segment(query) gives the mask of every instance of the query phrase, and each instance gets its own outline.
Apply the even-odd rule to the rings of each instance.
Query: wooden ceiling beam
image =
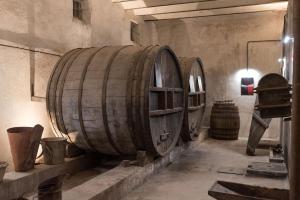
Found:
[[[179,6],[184,6],[186,3],[188,7],[193,7],[197,6],[202,7],[200,6],[206,7],[211,4],[215,6],[215,8],[218,4],[218,0],[112,0],[112,2],[119,4],[125,9],[127,10],[136,9],[142,9],[144,8],[157,10],[155,9],[169,9],[165,6],[170,6],[169,10],[170,9],[174,9],[173,7],[175,6],[175,8]],[[233,4],[235,1],[235,4],[239,4],[243,5],[250,2],[249,0],[241,0],[237,1],[229,0],[225,0],[227,1],[221,4]],[[273,2],[279,2],[284,0],[269,0],[268,3]],[[259,0],[257,4],[262,4],[267,2],[263,0]],[[253,2],[257,1],[253,0]],[[253,3],[251,4],[254,5]]]
[[[172,19],[184,18],[203,17],[212,16],[225,15],[236,14],[247,13],[260,12],[278,10],[286,10],[287,8],[288,3],[286,2],[278,2],[276,3],[270,3],[258,5],[242,6],[213,9],[201,10],[194,11],[176,12],[167,13],[150,15],[145,15],[144,18],[145,21],[161,20]]]

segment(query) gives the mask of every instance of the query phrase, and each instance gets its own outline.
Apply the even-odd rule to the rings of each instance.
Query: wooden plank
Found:
[[[256,93],[269,91],[284,90],[290,90],[291,88],[291,86],[283,86],[281,87],[272,87],[268,88],[264,87],[265,88],[258,88],[260,87],[255,88],[256,92]]]
[[[273,3],[282,2],[282,0],[275,0],[277,1],[271,0],[242,0],[244,1],[238,0],[217,0],[215,1],[211,1],[188,3],[163,6],[150,7],[133,9],[134,14],[139,16],[140,15],[151,15],[169,13],[184,12],[191,11],[204,10],[217,9],[234,7],[249,6],[265,4]]]
[[[161,4],[166,5],[174,4],[185,3],[197,2],[206,1],[214,1],[212,0],[163,0],[163,2],[160,0],[149,0],[151,1],[147,0],[110,0],[114,3],[134,3],[138,1],[140,1],[147,5],[148,6],[163,5]]]
[[[171,114],[183,111],[183,108],[180,107],[180,108],[169,109],[161,110],[150,111],[150,117],[153,117],[158,116]]]
[[[253,113],[252,119],[249,136],[248,140],[247,149],[246,151],[248,155],[255,155],[255,149],[257,148],[260,141],[265,132],[265,131],[269,126],[270,123],[272,119],[268,118],[266,119],[262,119],[260,116],[259,112],[255,110]]]
[[[181,88],[173,88],[159,87],[152,87],[151,86],[150,91],[156,92],[154,91],[159,91],[157,92],[162,91],[172,91],[177,92],[181,92],[184,90]]]
[[[291,106],[291,103],[287,103],[283,104],[271,105],[256,105],[255,108],[259,110],[260,109],[276,108],[289,107]]]
[[[190,96],[201,94],[205,94],[207,92],[204,91],[200,91],[202,92],[190,92],[189,95]]]
[[[287,177],[288,173],[285,163],[278,163],[260,162],[253,162],[248,165],[247,172],[248,175],[259,176],[274,178],[283,178]]]
[[[257,186],[249,185],[238,183],[223,181],[216,181],[209,191],[208,194],[216,199],[229,200],[253,200],[259,200],[272,199],[276,200],[289,199],[289,190],[287,189],[270,188]]]
[[[206,104],[202,104],[199,106],[189,106],[188,109],[189,111],[193,111],[198,110],[206,106],[204,105]]]
[[[162,0],[164,1],[158,0],[153,0],[149,1],[143,0],[132,0],[128,1],[120,0],[112,0],[112,2],[116,3],[122,6],[125,10],[132,9],[136,9],[154,7],[159,7],[168,6],[179,5],[183,6],[189,4],[195,3],[199,3],[201,5],[209,4],[214,5],[220,7],[224,7],[224,6],[228,7],[228,5],[232,5],[234,3],[239,3],[236,5],[243,5],[246,3],[253,2],[257,4],[265,3],[267,1],[265,0],[227,0],[223,1],[217,0]],[[267,2],[279,2],[283,0],[281,0],[270,0]]]
[[[279,10],[286,10],[287,8],[288,3],[286,2],[280,2],[276,3],[272,3],[257,5],[234,7],[204,10],[180,12],[169,13],[163,14],[145,15],[144,18],[145,21],[164,20],[170,19],[187,18],[200,17],[215,16],[224,15],[239,14],[246,13],[261,12]]]

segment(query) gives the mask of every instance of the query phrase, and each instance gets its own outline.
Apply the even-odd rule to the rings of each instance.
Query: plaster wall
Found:
[[[61,0],[57,1],[47,0],[7,0],[5,1],[0,1],[0,78],[1,82],[0,89],[0,160],[11,162],[11,157],[6,130],[8,128],[16,126],[32,126],[38,123],[45,127],[43,138],[53,134],[48,122],[46,108],[44,100],[38,102],[30,100],[33,91],[35,96],[45,97],[47,81],[54,65],[59,58],[58,56],[9,47],[2,45],[7,45],[46,52],[61,55],[67,51],[79,47],[99,46],[108,45],[120,45],[131,44],[130,37],[130,20],[140,21],[140,19],[130,14],[126,14],[122,8],[117,5],[112,4],[110,0],[87,0],[90,19],[86,24],[81,21],[73,18],[73,7],[72,0]]]
[[[178,56],[187,57],[191,57],[196,56],[201,58],[204,64],[207,86],[207,108],[204,122],[204,126],[209,126],[209,118],[212,105],[215,100],[221,100],[232,99],[239,106],[241,120],[240,137],[248,137],[255,100],[255,96],[241,96],[240,91],[241,77],[254,77],[256,86],[260,78],[264,75],[271,72],[280,73],[280,64],[278,60],[281,56],[282,46],[280,41],[264,41],[267,40],[281,40],[285,11],[270,11],[266,12],[217,16],[193,18],[147,22],[143,29],[144,29],[143,39],[145,43],[156,44],[164,44],[168,45],[175,51]],[[270,127],[264,137],[271,139],[279,139],[279,120],[273,120]],[[246,70],[248,58],[249,71]]]

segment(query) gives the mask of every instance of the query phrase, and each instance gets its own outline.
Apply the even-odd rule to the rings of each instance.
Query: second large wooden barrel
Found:
[[[238,139],[238,137],[240,126],[240,119],[238,107],[233,103],[234,102],[230,100],[228,101],[216,101],[213,106],[212,108],[210,122],[210,132],[213,138],[217,139],[226,140],[234,140]]]
[[[184,103],[182,78],[179,63],[173,51],[168,46],[150,46],[146,47],[128,46],[108,46],[100,48],[91,48],[75,49],[65,54],[58,62],[49,81],[47,93],[47,107],[53,129],[58,134],[68,134],[75,144],[81,148],[109,155],[134,155],[139,150],[143,150],[155,155],[163,156],[174,147],[178,139],[183,120]]]
[[[184,141],[190,141],[194,140],[198,138],[202,120],[204,116],[205,109],[206,103],[206,91],[205,77],[203,69],[203,65],[200,58],[193,57],[191,58],[179,58],[182,70],[184,83],[185,95],[185,109],[183,127],[181,133],[181,135]]]

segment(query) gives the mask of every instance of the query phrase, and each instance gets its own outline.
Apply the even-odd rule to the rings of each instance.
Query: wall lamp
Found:
[[[287,37],[286,35],[283,39],[283,43],[286,44],[288,44],[291,40],[293,43],[294,38],[292,37],[287,35]]]

